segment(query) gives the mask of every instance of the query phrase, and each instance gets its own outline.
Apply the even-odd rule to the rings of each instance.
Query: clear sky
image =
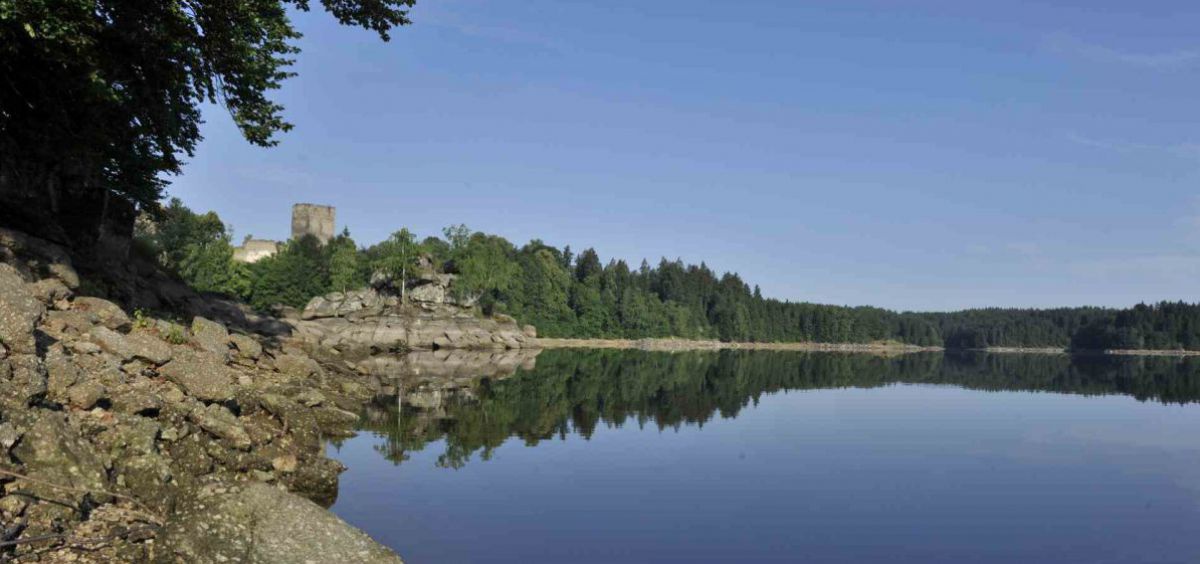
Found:
[[[197,210],[216,210],[241,236],[286,239],[292,202],[329,203],[360,244],[374,243],[403,226],[427,236],[454,222],[506,237],[519,245],[533,238],[631,261],[667,256],[738,272],[769,296],[802,301],[935,311],[980,306],[1126,305],[1163,299],[1197,301],[1200,278],[1200,4],[1193,2],[891,2],[701,1],[423,0],[411,13],[415,23],[384,44],[368,31],[339,27],[323,11],[296,15],[304,37],[295,77],[276,95],[296,128],[273,150],[247,145],[222,110],[206,111],[205,142],[169,191]]]

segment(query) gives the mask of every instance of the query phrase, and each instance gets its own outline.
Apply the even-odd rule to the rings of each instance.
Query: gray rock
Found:
[[[115,462],[114,472],[118,477],[120,484],[133,494],[165,514],[171,505],[175,492],[170,483],[172,475],[168,462],[159,454],[143,454],[119,458]]]
[[[47,381],[44,367],[40,359],[32,355],[13,355],[8,359],[0,362],[0,372],[8,372],[8,377],[0,381],[0,414],[6,410],[15,410],[24,408],[35,403],[45,396],[47,389]]]
[[[359,420],[359,416],[353,413],[335,407],[321,406],[312,408],[313,414],[321,431],[326,435],[349,436],[353,435],[354,426]]]
[[[397,312],[379,316],[356,316],[293,322],[294,336],[307,343],[326,349],[333,349],[344,355],[352,357],[375,355],[381,352],[407,352],[412,350],[431,349],[499,350],[525,348],[531,339],[520,325],[507,316],[492,318],[480,317],[469,311],[455,306],[426,304],[419,307],[403,308]]]
[[[27,474],[39,480],[90,492],[93,499],[106,502],[111,497],[100,492],[108,489],[106,471],[93,446],[81,438],[75,430],[67,424],[65,416],[61,413],[44,412],[11,451],[24,465]],[[68,499],[78,503],[86,496],[82,492],[49,487],[41,483],[27,482],[21,488],[48,499]]]
[[[254,360],[258,360],[262,356],[263,348],[254,338],[246,335],[235,334],[230,336],[231,341],[237,349],[239,357]]]
[[[337,304],[331,302],[320,296],[312,298],[301,313],[301,319],[305,320],[330,317],[335,317],[337,314]]]
[[[123,363],[121,366],[121,371],[130,376],[140,376],[153,377],[157,375],[153,368],[154,365],[143,360],[139,359],[134,359]]]
[[[436,284],[426,284],[409,289],[407,296],[409,300],[416,302],[423,302],[439,304],[445,304],[447,295],[446,287]]]
[[[253,483],[242,486],[224,485],[205,486],[194,498],[181,503],[180,509],[167,523],[157,543],[162,551],[159,561],[182,561],[199,563],[240,562],[255,564],[280,564],[330,562],[350,562],[366,564],[403,562],[395,553],[310,501],[266,484]]]
[[[126,336],[126,340],[130,347],[133,357],[147,361],[155,365],[162,365],[170,361],[173,357],[173,351],[168,344],[151,334],[139,331],[135,331]]]
[[[304,407],[288,398],[275,394],[262,394],[259,399],[261,407],[284,424],[290,435],[294,438],[301,448],[308,450],[319,448],[321,443],[321,435],[318,423],[312,410]]]
[[[123,361],[141,359],[156,365],[165,364],[172,359],[173,354],[170,346],[152,335],[140,331],[124,335],[102,326],[93,329],[90,333],[90,339],[104,350],[119,357]]]
[[[238,375],[212,354],[183,350],[176,353],[174,359],[159,369],[159,373],[171,381],[181,386],[187,394],[206,402],[218,402],[231,400],[235,394],[234,385]]]
[[[316,361],[306,356],[291,354],[283,354],[275,357],[275,367],[280,372],[296,378],[303,379],[316,375],[323,375],[323,370]]]
[[[212,404],[205,407],[198,407],[191,412],[189,418],[203,429],[213,435],[226,440],[236,448],[245,450],[250,448],[252,442],[247,432],[236,416],[223,406],[216,404]]]
[[[67,389],[79,382],[81,378],[81,373],[78,367],[74,364],[61,345],[56,345],[49,348],[43,363],[47,373],[47,392],[50,397],[56,399],[65,399]]]
[[[96,322],[109,329],[116,330],[126,330],[131,327],[131,321],[126,313],[117,305],[107,300],[93,297],[77,297],[73,303],[73,308],[78,311],[83,311],[92,315]]]
[[[531,325],[524,325],[522,328],[522,333],[526,338],[533,339],[537,338],[537,330],[535,326]]]
[[[98,345],[101,349],[118,357],[122,360],[129,360],[133,358],[131,348],[124,335],[117,332],[104,326],[97,326],[89,332],[88,337],[92,342]]]
[[[17,522],[18,518],[24,513],[29,504],[28,499],[23,496],[17,495],[8,495],[10,496],[0,497],[0,522]]]
[[[66,344],[73,352],[82,355],[93,354],[101,352],[102,350],[99,346],[94,343],[87,341],[71,341]]]
[[[95,381],[86,381],[70,387],[66,393],[67,399],[72,406],[85,410],[90,409],[103,399],[105,399],[107,394],[107,390],[105,386],[99,382]]]
[[[198,316],[193,319],[191,328],[194,342],[203,349],[227,358],[229,352],[230,336],[226,328],[219,323]]]
[[[24,432],[10,422],[0,423],[0,453],[7,453],[9,449],[19,441]]]
[[[73,268],[69,257],[65,250],[59,246],[39,238],[6,228],[0,228],[0,247],[10,249],[24,256],[27,261],[33,261],[35,266],[60,280],[68,287],[73,290],[78,288],[80,283],[79,277]]]
[[[148,390],[132,389],[115,395],[112,399],[113,410],[119,413],[134,415],[147,415],[160,411],[163,407],[163,400],[156,394]]]
[[[316,390],[310,389],[305,389],[294,395],[291,399],[308,407],[313,407],[323,404],[326,400],[325,396]]]
[[[34,334],[34,328],[45,312],[45,306],[33,295],[16,269],[7,264],[0,263],[0,343],[15,353],[28,354],[36,354],[36,346]]]
[[[379,293],[374,289],[369,288],[344,293],[336,292],[313,298],[306,306],[300,316],[302,320],[337,318],[352,316],[365,317],[383,314],[386,309],[394,307],[399,304],[399,298],[395,296],[385,296]]]
[[[73,294],[71,290],[60,280],[55,278],[46,278],[39,281],[29,286],[30,290],[37,299],[48,306],[51,306],[62,301],[70,298]]]
[[[95,326],[97,321],[96,317],[87,312],[76,310],[66,311],[48,311],[42,322],[42,329],[56,338],[79,337],[88,333]]]
[[[116,417],[116,422],[94,439],[95,443],[104,449],[112,459],[116,460],[129,456],[143,455],[157,453],[157,439],[162,429],[160,423],[145,417],[123,415]]]

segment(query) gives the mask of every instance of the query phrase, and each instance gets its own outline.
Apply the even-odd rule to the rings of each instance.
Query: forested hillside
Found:
[[[412,267],[420,254],[431,256],[439,267],[458,275],[457,291],[474,299],[489,313],[506,313],[537,327],[547,337],[614,338],[674,337],[764,342],[896,342],[952,348],[1016,347],[1071,347],[1079,349],[1200,349],[1200,305],[1180,303],[1141,305],[1125,310],[1086,307],[1043,310],[1021,309],[980,309],[946,313],[901,313],[873,307],[849,307],[785,301],[766,297],[735,273],[717,273],[703,263],[697,265],[663,259],[656,264],[644,261],[634,268],[622,260],[605,261],[591,248],[575,254],[569,247],[559,249],[536,240],[519,247],[500,237],[471,231],[462,225],[445,229],[443,238],[431,237],[419,241],[406,229],[375,245],[361,249],[346,232],[324,246],[311,239],[286,243],[279,254],[253,264],[234,263],[230,231],[214,213],[196,214],[174,200],[155,223],[141,223],[138,245],[199,290],[234,295],[263,310],[279,303],[301,308],[313,295],[365,286],[372,272],[381,270],[396,274]]]

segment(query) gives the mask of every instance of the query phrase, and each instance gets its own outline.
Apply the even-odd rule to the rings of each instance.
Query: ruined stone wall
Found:
[[[310,204],[295,204],[293,208],[292,223],[292,239],[297,240],[307,235],[314,235],[322,244],[326,244],[334,237],[335,229],[335,208],[331,206],[326,206]]]
[[[277,241],[248,239],[239,247],[235,247],[233,259],[238,262],[249,263],[253,263],[277,253],[280,245]]]

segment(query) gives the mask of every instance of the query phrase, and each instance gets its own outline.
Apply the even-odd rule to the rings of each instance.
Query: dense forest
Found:
[[[477,453],[483,459],[512,436],[530,444],[574,434],[590,438],[600,425],[652,425],[660,429],[703,424],[714,419],[733,417],[750,404],[778,391],[847,388],[872,388],[899,383],[949,385],[984,391],[1041,391],[1090,395],[1125,395],[1166,404],[1185,404],[1200,401],[1200,358],[1039,355],[1000,355],[983,353],[917,354],[893,356],[747,351],[714,351],[679,354],[655,352],[599,350],[550,351],[538,355],[535,369],[500,380],[481,380],[464,394],[449,396],[436,414],[409,407],[397,414],[395,400],[381,402],[368,410],[362,424],[383,440],[377,449],[397,464],[434,441],[445,440],[445,450],[437,464],[448,467],[462,467]]]
[[[896,312],[874,307],[849,307],[787,301],[767,297],[733,272],[719,274],[706,265],[663,259],[653,265],[644,260],[635,268],[621,260],[604,261],[592,248],[576,253],[569,247],[560,249],[535,240],[519,247],[498,236],[474,232],[461,225],[445,229],[442,237],[418,238],[402,229],[383,242],[363,248],[346,231],[324,246],[312,238],[287,242],[277,255],[249,265],[233,262],[232,234],[215,213],[196,214],[174,199],[154,221],[139,221],[138,247],[198,290],[232,295],[266,311],[277,304],[301,307],[313,296],[365,286],[372,272],[400,273],[414,266],[419,255],[430,256],[438,267],[458,275],[455,291],[476,300],[487,313],[505,313],[534,326],[546,337],[621,338],[675,337],[729,341],[863,343],[887,341],[952,348],[1018,347],[1068,347],[1084,350],[1117,349],[1200,349],[1200,305],[1166,302],[1121,310],[1087,307],[1042,310],[988,308],[945,313]]]

